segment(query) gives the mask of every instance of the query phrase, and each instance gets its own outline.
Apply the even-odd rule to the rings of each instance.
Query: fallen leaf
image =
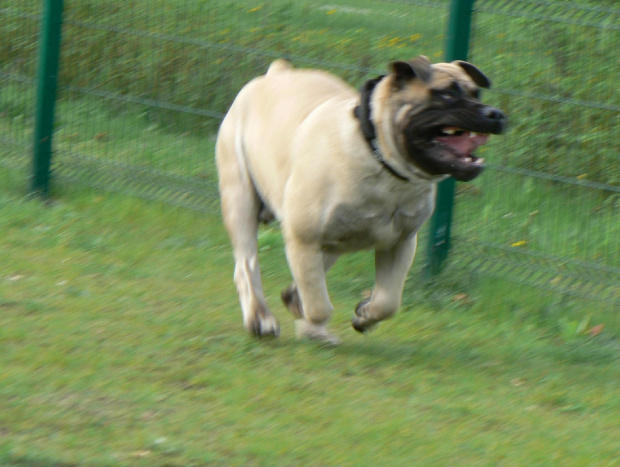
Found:
[[[558,276],[556,277],[549,282],[553,285],[557,285],[561,283],[563,278],[561,277],[563,276]]]
[[[464,305],[470,305],[473,303],[469,296],[465,293],[458,293],[452,299],[454,303],[458,303]]]
[[[592,337],[594,337],[598,335],[602,332],[604,328],[604,324],[601,324],[594,326],[589,330],[588,334]]]

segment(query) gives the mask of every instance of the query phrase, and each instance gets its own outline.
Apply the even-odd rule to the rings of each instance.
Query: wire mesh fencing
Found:
[[[504,137],[492,139],[487,149],[489,170],[474,184],[461,186],[456,206],[456,234],[460,239],[457,257],[464,267],[483,273],[505,277],[514,281],[606,302],[620,304],[620,170],[618,165],[620,150],[620,89],[613,80],[620,70],[616,55],[620,42],[620,10],[598,4],[515,0],[496,1],[478,0],[470,59],[484,70],[488,69],[495,83],[486,98],[510,114],[511,129]]]
[[[0,166],[21,171],[24,175],[31,162],[32,152],[32,133],[35,104],[38,40],[40,28],[41,7],[38,2],[1,1],[0,7]]]
[[[389,60],[425,54],[434,62],[443,60],[449,1],[399,0],[338,0],[334,2],[296,1],[131,0],[124,2],[95,2],[91,0],[65,0],[53,168],[56,184],[79,183],[165,201],[194,209],[217,211],[218,204],[213,156],[214,137],[220,121],[241,86],[254,76],[264,73],[273,58],[287,57],[300,67],[320,67],[338,74],[355,86],[384,70]],[[474,183],[458,185],[456,203],[455,246],[452,263],[477,274],[489,274],[528,284],[616,304],[620,304],[620,172],[618,168],[620,91],[617,85],[620,12],[611,2],[523,0],[476,1],[470,59],[495,81],[485,100],[508,112],[512,126],[507,135],[493,139],[480,155],[486,158],[490,169]],[[0,1],[0,165],[27,171],[30,161],[41,2]]]
[[[417,32],[410,34],[409,5],[395,2],[370,2],[368,7],[318,5],[314,2],[275,1],[257,4],[245,1],[226,2],[175,0],[156,2],[138,0],[117,4],[66,0],[64,15],[55,142],[54,173],[58,179],[71,180],[200,209],[217,209],[213,160],[213,139],[221,119],[241,86],[253,76],[264,73],[272,59],[283,57],[291,59],[298,66],[319,66],[338,73],[357,85],[371,69],[384,70],[389,54],[419,43],[419,50],[433,50],[438,58],[442,53],[440,36],[447,11],[443,3],[419,2],[419,8],[427,13],[419,18]],[[11,14],[24,14],[21,3],[12,1]],[[379,22],[374,12],[377,4],[385,14]],[[426,43],[434,43],[434,49],[427,48]]]

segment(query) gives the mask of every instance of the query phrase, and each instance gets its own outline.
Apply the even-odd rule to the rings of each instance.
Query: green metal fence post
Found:
[[[428,276],[436,274],[440,271],[450,249],[451,229],[455,187],[455,182],[454,178],[449,178],[438,184],[435,211],[431,220],[428,251],[428,261],[426,271]],[[445,55],[446,61],[461,60],[467,60],[473,7],[475,0],[452,0],[450,12]]]
[[[42,32],[40,40],[37,100],[36,108],[31,186],[31,192],[45,197],[49,195],[53,129],[59,59],[63,5],[63,0],[45,0],[44,16],[42,22]]]

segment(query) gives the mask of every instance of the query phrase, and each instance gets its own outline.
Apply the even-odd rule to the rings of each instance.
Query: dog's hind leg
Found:
[[[389,250],[375,251],[375,267],[376,273],[375,286],[370,299],[363,300],[357,306],[355,311],[356,315],[352,323],[355,330],[362,333],[368,331],[378,322],[391,317],[397,312],[400,306],[406,277],[414,259],[416,248],[417,236],[415,235],[400,242]]]
[[[223,218],[232,243],[235,263],[234,279],[240,300],[245,328],[255,336],[279,335],[280,329],[266,303],[262,286],[258,259],[257,234],[262,203],[245,165],[242,155],[238,154],[234,139],[224,121],[216,145],[216,155],[220,184],[220,190]]]

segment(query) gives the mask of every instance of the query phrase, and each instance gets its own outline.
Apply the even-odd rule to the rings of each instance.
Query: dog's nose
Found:
[[[486,106],[482,109],[482,113],[485,117],[496,120],[505,119],[505,117],[503,113],[498,109],[493,107],[487,106]]]
[[[495,128],[495,133],[501,133],[506,130],[507,120],[505,114],[500,110],[496,108],[489,106],[484,106],[481,110],[482,115],[486,118],[492,121]]]

